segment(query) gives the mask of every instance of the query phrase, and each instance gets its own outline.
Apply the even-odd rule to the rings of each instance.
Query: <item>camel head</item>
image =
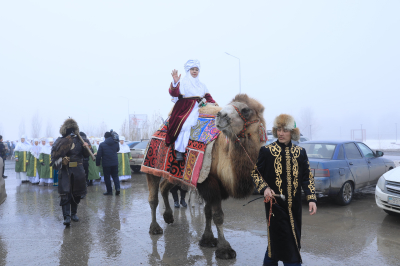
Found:
[[[249,97],[245,94],[238,94],[234,99],[217,114],[216,119],[216,127],[225,134],[224,135],[233,140],[236,140],[236,136],[243,128],[245,123],[244,119],[251,121],[258,120],[265,125],[265,122],[263,116],[264,107],[256,100]]]

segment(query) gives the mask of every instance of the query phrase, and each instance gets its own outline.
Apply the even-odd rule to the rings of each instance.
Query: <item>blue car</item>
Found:
[[[373,152],[368,146],[361,142],[353,141],[305,141],[298,145],[305,148],[309,159],[311,171],[314,175],[316,191],[318,197],[328,196],[336,198],[337,203],[341,205],[346,205],[350,203],[353,197],[354,192],[365,187],[375,185],[380,177],[386,172],[396,167],[394,162],[382,157],[384,152],[380,151]]]

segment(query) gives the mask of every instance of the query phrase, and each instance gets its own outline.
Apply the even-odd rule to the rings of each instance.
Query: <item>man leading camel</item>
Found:
[[[274,202],[272,198],[273,194],[283,194],[286,200],[276,197],[276,203],[272,205],[272,213],[270,216],[270,202],[266,203],[265,206],[268,224],[268,247],[264,259],[264,265],[278,265],[278,261],[283,261],[285,265],[290,265],[294,266],[301,265],[300,245],[302,217],[301,188],[302,188],[309,203],[309,209],[310,215],[314,215],[317,211],[314,179],[310,169],[308,158],[305,149],[292,144],[291,140],[295,141],[299,140],[300,134],[293,117],[284,113],[274,119],[273,134],[279,140],[261,148],[256,166],[252,173],[253,180],[259,193],[263,194],[266,199],[270,199]]]

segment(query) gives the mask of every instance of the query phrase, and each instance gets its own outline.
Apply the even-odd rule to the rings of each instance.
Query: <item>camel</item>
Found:
[[[252,194],[254,187],[253,180],[251,176],[251,172],[258,157],[259,150],[262,144],[260,140],[259,129],[260,123],[265,126],[265,122],[263,116],[264,107],[261,103],[245,94],[238,94],[225,108],[217,107],[216,122],[216,126],[221,132],[214,144],[212,151],[212,161],[210,173],[204,182],[197,184],[197,188],[199,193],[206,203],[204,209],[206,220],[205,230],[199,243],[203,247],[217,247],[216,253],[216,257],[222,259],[231,259],[236,258],[236,251],[232,249],[228,241],[225,239],[223,230],[224,214],[221,205],[221,201],[231,197],[238,199],[242,199],[247,197]],[[169,191],[175,184],[170,183],[166,178],[161,181],[161,177],[147,174],[147,180],[149,191],[149,203],[151,208],[152,218],[149,234],[162,234],[163,230],[157,222],[156,217],[156,211],[158,204],[158,194],[159,188],[165,205],[165,210],[163,214],[164,221],[168,224],[174,223],[173,214],[168,198]],[[211,219],[217,227],[218,239],[214,237],[211,227]],[[243,149],[245,149],[251,159],[250,161]],[[245,124],[245,120],[254,122]],[[240,140],[240,144],[237,140],[237,134]]]

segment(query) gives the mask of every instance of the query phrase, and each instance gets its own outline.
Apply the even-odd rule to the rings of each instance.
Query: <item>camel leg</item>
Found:
[[[223,213],[220,200],[212,205],[212,210],[213,220],[217,228],[218,236],[218,241],[216,253],[216,257],[220,259],[231,259],[236,258],[236,254],[235,250],[232,249],[229,243],[225,238],[224,236],[223,229],[224,213]]]
[[[214,236],[211,228],[212,216],[212,211],[211,204],[208,202],[206,202],[204,209],[206,221],[206,225],[205,230],[199,243],[201,247],[216,247],[217,245],[217,240]]]
[[[170,189],[174,187],[175,185],[171,183],[166,179],[165,179],[161,182],[160,186],[161,194],[163,198],[165,206],[165,210],[163,214],[164,220],[167,224],[170,224],[174,222],[173,213],[171,207],[169,203],[169,199],[168,198]]]
[[[151,208],[152,220],[150,227],[149,233],[154,235],[161,234],[163,233],[163,229],[161,228],[157,222],[156,217],[156,211],[158,204],[158,194],[160,179],[162,178],[149,174],[147,174],[147,182],[149,190],[149,199],[148,197],[149,204]]]

